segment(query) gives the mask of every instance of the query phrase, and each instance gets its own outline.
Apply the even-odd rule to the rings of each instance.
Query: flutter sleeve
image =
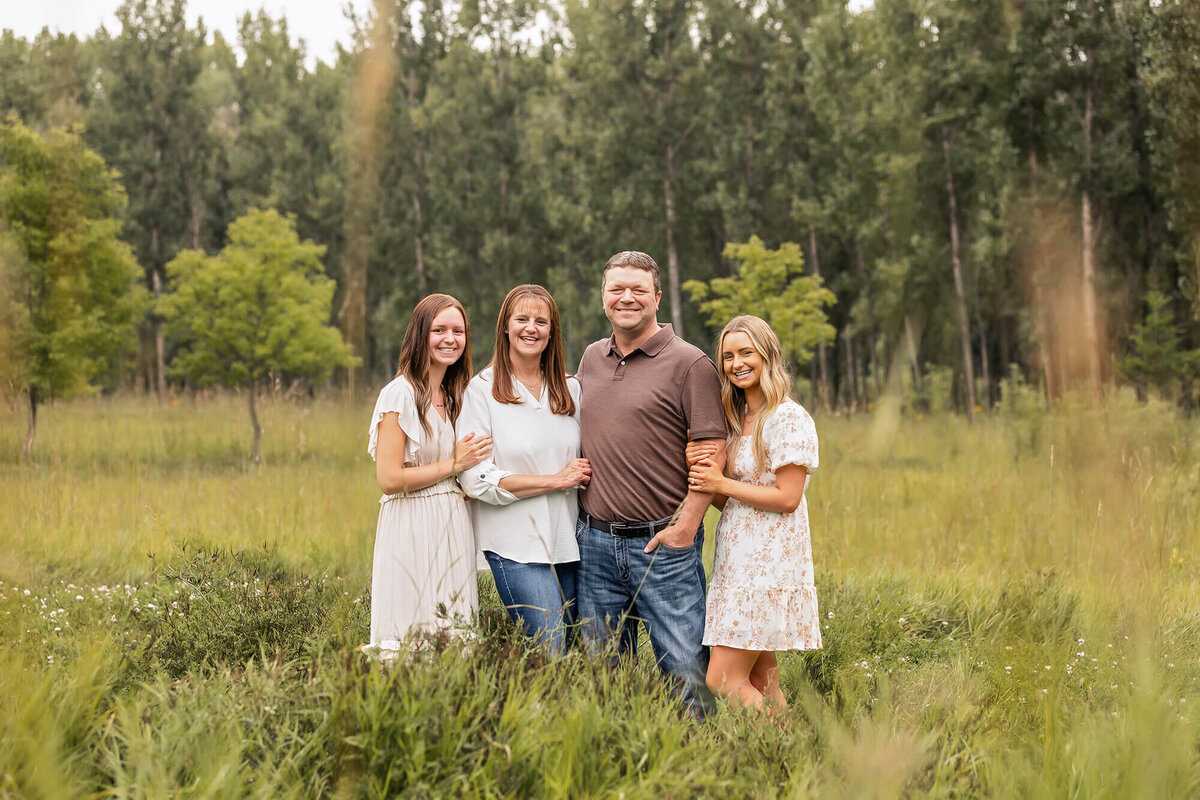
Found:
[[[792,464],[806,467],[809,473],[817,469],[819,464],[818,441],[814,422],[806,410],[798,404],[789,402],[782,405],[776,409],[764,433],[767,444],[767,467],[773,473],[783,466]]]
[[[477,376],[470,382],[464,394],[463,407],[456,423],[456,437],[460,439],[470,433],[479,437],[490,435],[495,439],[498,432],[494,430],[491,417],[491,382],[485,378],[486,373]],[[495,444],[493,440],[493,455],[459,474],[459,481],[463,490],[468,496],[491,505],[503,506],[514,502],[519,498],[499,486],[500,480],[515,473],[499,468],[494,462]]]
[[[404,464],[414,466],[417,462],[417,454],[425,434],[418,418],[414,391],[407,379],[401,376],[394,379],[381,391],[375,407],[369,431],[368,453],[375,461],[378,442],[379,427],[387,413],[397,412],[399,425],[406,437]]]

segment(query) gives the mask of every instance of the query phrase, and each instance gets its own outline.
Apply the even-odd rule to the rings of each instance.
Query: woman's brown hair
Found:
[[[511,348],[507,334],[507,325],[521,302],[531,300],[540,301],[547,306],[550,320],[549,340],[541,355],[539,367],[548,389],[551,409],[554,414],[571,415],[575,413],[575,405],[567,386],[559,312],[552,296],[545,288],[539,285],[525,284],[516,287],[509,292],[502,304],[497,321],[495,345],[491,365],[493,370],[492,395],[497,402],[514,404],[522,402],[513,387],[514,378],[510,358]]]
[[[403,338],[396,376],[405,376],[412,385],[416,398],[418,418],[426,434],[432,435],[432,429],[426,417],[426,410],[432,401],[428,387],[429,365],[429,338],[434,318],[447,308],[456,308],[462,315],[464,323],[465,342],[462,356],[447,368],[441,384],[446,397],[447,413],[451,423],[456,422],[461,408],[462,395],[472,374],[470,356],[470,327],[464,307],[456,298],[445,294],[431,294],[420,300],[414,309]]]

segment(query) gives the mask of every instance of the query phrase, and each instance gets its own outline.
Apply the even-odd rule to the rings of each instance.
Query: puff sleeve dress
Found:
[[[822,646],[806,497],[792,513],[766,512],[731,498],[726,503],[716,529],[716,545],[712,578],[709,588],[703,643],[756,651],[818,649]],[[741,436],[730,458],[730,476],[739,481],[764,486],[775,486],[777,469],[788,464],[804,466],[808,471],[805,488],[818,464],[818,442],[813,419],[803,407],[787,398],[765,423],[766,464],[762,473],[756,473],[751,437]]]
[[[478,604],[474,536],[466,503],[453,477],[411,492],[382,496],[377,525],[373,561],[370,645],[365,650],[377,649],[382,658],[394,657],[410,634],[452,627],[456,621],[473,620]],[[384,415],[395,411],[406,438],[404,466],[421,466],[452,457],[455,443],[453,426],[431,407],[425,411],[432,433],[427,434],[418,420],[414,390],[408,380],[400,375],[380,391],[369,430],[368,453],[375,459],[380,424],[395,424]]]

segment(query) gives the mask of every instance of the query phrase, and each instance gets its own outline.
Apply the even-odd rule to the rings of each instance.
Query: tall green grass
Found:
[[[781,658],[784,688],[793,706],[770,722],[726,708],[701,726],[681,715],[648,659],[615,667],[575,652],[554,662],[513,635],[485,575],[479,631],[469,640],[438,639],[392,670],[382,670],[355,650],[367,638],[370,558],[378,496],[364,442],[369,408],[330,401],[266,406],[263,466],[250,465],[244,406],[237,398],[215,397],[162,406],[130,398],[58,404],[43,413],[35,456],[18,460],[24,422],[16,412],[0,422],[0,796],[406,797],[684,797],[698,794],[737,797],[1188,797],[1200,791],[1195,708],[1200,702],[1200,606],[1195,595],[1200,514],[1200,429],[1167,408],[1116,397],[1101,409],[1015,410],[980,420],[905,417],[888,409],[854,419],[818,418],[823,460],[808,490],[825,649]]]

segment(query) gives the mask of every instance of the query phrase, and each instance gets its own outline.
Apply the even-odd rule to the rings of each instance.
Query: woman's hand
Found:
[[[473,432],[466,435],[456,443],[453,459],[453,473],[456,475],[476,465],[491,455],[492,437],[488,436],[477,437]]]
[[[716,455],[721,445],[718,440],[707,439],[709,440],[691,441],[687,443],[685,453],[686,462],[689,468],[690,468],[700,461]]]
[[[689,490],[704,493],[720,493],[724,476],[716,464],[709,458],[705,458],[690,466],[688,479],[689,485]]]
[[[560,488],[567,489],[588,485],[592,471],[588,460],[584,458],[575,458],[568,462],[555,476]]]

